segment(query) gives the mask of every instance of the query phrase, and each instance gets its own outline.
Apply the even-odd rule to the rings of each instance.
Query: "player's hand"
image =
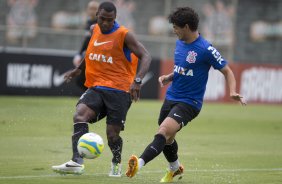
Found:
[[[73,59],[73,64],[76,68],[77,67],[80,65],[82,59],[81,55],[77,54],[76,54]]]
[[[169,83],[170,82],[171,82],[168,77],[167,75],[163,75],[161,76],[160,76],[158,80],[160,84],[161,87],[163,87]]]
[[[137,84],[134,82],[133,82],[130,87],[130,91],[131,99],[136,102],[137,101],[138,101],[140,97],[141,85],[142,84]]]
[[[244,99],[241,95],[237,93],[232,93],[234,94],[230,94],[230,96],[233,100],[238,101],[242,104],[240,105],[247,105],[246,101]]]
[[[74,69],[69,71],[65,73],[64,78],[65,82],[69,83],[74,77],[78,76],[81,72],[81,70],[77,68]]]

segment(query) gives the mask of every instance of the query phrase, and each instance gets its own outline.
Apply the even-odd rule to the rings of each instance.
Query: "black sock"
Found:
[[[108,144],[111,150],[113,155],[112,162],[115,163],[121,163],[121,155],[122,151],[123,141],[121,137],[120,137],[114,142],[108,141]]]
[[[160,134],[156,134],[154,139],[152,143],[148,145],[144,152],[143,153],[140,157],[141,158],[144,160],[145,164],[149,162],[159,155],[163,150],[166,142],[166,138],[162,135]]]
[[[173,143],[169,145],[165,145],[164,150],[163,148],[163,153],[166,158],[168,162],[173,162],[177,160],[178,158],[177,151],[178,153],[178,145],[175,139]]]
[[[74,124],[74,132],[72,136],[72,144],[73,154],[72,159],[75,163],[76,162],[80,164],[83,164],[83,160],[80,156],[77,149],[77,144],[80,137],[89,131],[88,124],[87,122],[83,123],[78,123]]]

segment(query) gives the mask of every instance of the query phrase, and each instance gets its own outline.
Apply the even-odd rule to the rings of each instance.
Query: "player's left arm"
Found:
[[[73,59],[73,62],[74,66],[78,67],[80,64],[83,58],[84,52],[86,52],[86,50],[91,39],[92,34],[95,24],[92,24],[88,30],[86,32],[84,36],[84,39],[82,43],[81,47],[79,51],[75,56]]]
[[[229,88],[230,93],[230,97],[234,100],[239,101],[242,105],[246,105],[246,103],[243,97],[244,96],[242,96],[236,92],[236,80],[232,71],[228,65],[225,65],[221,70],[220,68],[220,72],[224,75],[226,81]]]
[[[150,54],[147,50],[143,45],[143,44],[139,42],[133,34],[134,33],[128,32],[125,37],[125,46],[129,48],[138,58],[140,63],[140,67],[136,77],[140,77],[142,80],[147,72],[148,72],[150,65],[152,59]]]
[[[147,72],[148,72],[151,62],[152,59],[150,54],[142,44],[138,41],[137,40],[133,34],[134,33],[128,32],[125,37],[125,47],[128,47],[132,53],[133,53],[138,57],[140,64],[138,73],[136,74],[136,78],[141,78],[142,80]],[[137,101],[140,97],[140,95],[141,85],[134,82],[133,82],[130,88],[130,90],[131,98],[135,101]]]
[[[89,28],[89,30],[87,30],[84,36],[84,40],[79,51],[79,53],[82,57],[83,54],[87,49],[89,43],[91,39],[95,25],[96,24],[92,24]]]

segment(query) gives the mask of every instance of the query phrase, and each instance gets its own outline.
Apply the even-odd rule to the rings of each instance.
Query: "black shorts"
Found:
[[[82,103],[86,105],[94,111],[97,117],[93,117],[90,123],[93,123],[98,121],[102,119],[107,116],[107,121],[106,119],[107,124],[112,124],[120,126],[121,126],[123,130],[126,119],[126,116],[129,109],[131,105],[131,99],[130,94],[122,91],[108,90],[99,89],[95,88],[89,88],[80,98],[77,104],[78,104]]]
[[[160,114],[158,122],[159,125],[164,121],[166,117],[168,117],[172,118],[178,122],[181,126],[181,129],[184,125],[185,126],[198,115],[200,111],[193,107],[185,103],[181,102],[166,100],[165,100],[160,111]]]

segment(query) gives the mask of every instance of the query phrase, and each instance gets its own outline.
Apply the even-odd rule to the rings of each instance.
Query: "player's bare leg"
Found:
[[[121,168],[121,157],[123,142],[122,138],[119,136],[120,130],[121,132],[121,127],[116,125],[109,125],[108,123],[107,128],[107,132],[108,144],[112,152],[113,156],[112,160],[111,167],[109,174],[110,177],[121,177],[122,173]]]
[[[73,155],[71,160],[67,162],[60,165],[58,165],[52,166],[52,170],[55,172],[62,174],[82,174],[84,171],[83,159],[79,154],[77,148],[77,144],[80,137],[86,133],[88,133],[88,122],[91,118],[95,116],[95,112],[88,107],[84,104],[78,104],[76,110],[76,112],[73,119],[74,123],[74,130],[72,138],[72,143]]]
[[[153,142],[147,146],[143,153],[140,157],[137,162],[135,156],[131,156],[128,162],[128,168],[126,174],[127,176],[131,178],[136,175],[137,171],[141,169],[144,165],[152,160],[160,154],[163,150],[168,140],[175,137],[175,135],[180,128],[180,125],[173,119],[169,117],[168,116],[160,126],[158,132],[155,136]]]

